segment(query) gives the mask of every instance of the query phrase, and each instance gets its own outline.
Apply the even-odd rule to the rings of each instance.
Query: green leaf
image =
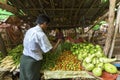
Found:
[[[100,22],[101,26],[102,24],[106,24],[108,22],[104,21],[102,21]]]
[[[93,29],[94,30],[99,30],[100,26],[100,24],[99,26],[98,24],[94,26]]]
[[[101,3],[105,3],[109,0],[101,0]]]
[[[10,16],[6,15],[0,15],[0,20],[3,20],[8,18]]]
[[[0,8],[0,14],[12,16],[10,15],[15,15],[12,13],[7,11]]]

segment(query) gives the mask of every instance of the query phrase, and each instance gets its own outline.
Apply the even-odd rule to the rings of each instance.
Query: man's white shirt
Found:
[[[36,26],[28,30],[25,35],[23,43],[24,48],[23,53],[24,55],[29,56],[35,59],[36,60],[42,60],[43,58],[42,53],[45,53],[52,49],[52,46],[49,41],[46,35],[43,31],[41,27],[38,25],[36,25]]]

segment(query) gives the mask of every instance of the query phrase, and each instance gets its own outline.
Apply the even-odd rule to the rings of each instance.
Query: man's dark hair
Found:
[[[50,21],[50,18],[46,15],[42,14],[38,16],[36,22],[38,24],[43,24],[45,21],[47,25]]]

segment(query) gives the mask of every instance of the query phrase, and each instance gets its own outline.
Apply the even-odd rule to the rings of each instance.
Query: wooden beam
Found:
[[[93,1],[93,2],[89,9],[87,9],[86,13],[79,18],[81,19],[82,17],[83,19],[83,24],[85,24],[85,19],[84,19],[87,14],[88,14],[91,9],[93,9],[94,3],[95,5],[98,0],[97,0]],[[78,23],[77,22],[77,20],[75,24],[78,24],[80,24],[80,20],[79,19]]]
[[[94,20],[96,19],[102,14],[106,13],[108,11],[104,11],[106,10],[104,9],[109,10],[109,8],[105,8],[109,5],[107,4],[103,4],[103,6],[99,8],[97,12],[91,20],[95,19]],[[98,15],[99,15],[99,16],[98,17]]]
[[[69,8],[63,8],[65,9],[61,8],[45,8],[43,9],[49,11],[64,11],[62,10],[67,11],[75,11],[79,10],[79,9],[80,8],[71,8],[73,9]],[[34,11],[41,10],[44,8],[42,8],[30,8],[25,10],[29,11],[33,11],[36,10]],[[81,9],[80,10],[83,11],[90,9],[88,8],[83,8]],[[98,8],[91,8],[95,10],[98,9],[100,8]]]
[[[98,23],[106,17],[108,16],[109,12],[106,12],[106,13],[102,15],[102,16],[97,19],[95,20],[97,21],[94,21],[93,25],[91,25],[89,29],[86,33],[87,33]]]
[[[116,22],[115,27],[115,29],[113,38],[110,50],[108,57],[111,58],[113,53],[115,42],[116,36],[118,32],[118,29],[120,25],[120,4],[118,8],[116,21],[115,24]]]
[[[81,3],[80,4],[79,7],[76,12],[74,16],[76,17],[82,5],[85,1],[83,0],[79,2]]]
[[[21,1],[19,0],[15,2],[20,5],[22,8],[20,9],[25,9],[25,7]]]
[[[13,13],[14,14],[18,14],[18,10],[16,8],[6,4],[1,4],[0,2],[0,8],[4,9]]]
[[[13,6],[15,6],[18,10],[24,8],[20,6],[18,2],[15,1],[17,0],[12,0],[9,2],[11,2]]]
[[[101,14],[104,15],[106,13],[108,13],[109,8],[106,8],[109,4],[110,3],[106,3],[105,5],[104,3],[102,8],[100,7],[98,11],[95,15],[96,16],[91,19],[92,20],[98,20],[101,15]],[[117,4],[116,5],[117,8],[120,3],[120,1],[116,1]],[[103,20],[105,18],[100,19]],[[104,11],[105,8],[107,9],[105,10]],[[98,15],[99,15],[99,16],[98,17]],[[107,16],[107,15],[106,14],[106,16]],[[98,22],[99,22],[100,21],[98,21]]]
[[[36,6],[34,2],[32,1],[34,0],[28,0],[29,4],[34,8],[36,8]],[[40,14],[38,13],[40,12],[36,11],[31,13],[34,15],[35,14],[36,15]]]
[[[72,7],[71,7],[69,19],[70,19],[70,23],[72,26],[72,20],[73,22],[72,17],[74,15],[72,15],[74,11],[73,11],[75,3],[75,0],[72,0]]]
[[[18,8],[18,4],[20,8],[17,9],[21,10],[20,9],[22,10],[24,14],[22,15],[27,15],[25,14],[29,15],[30,14],[30,10],[29,13],[27,10],[26,12],[26,7],[25,6],[21,1],[21,0],[16,1],[16,0],[15,1],[14,3],[17,4],[16,8],[17,6]]]
[[[86,16],[93,7],[95,3],[96,5],[96,2],[99,0],[94,0],[94,1],[90,7],[86,12],[85,14]]]
[[[23,9],[22,7],[23,12],[24,10],[26,14],[27,12],[28,16],[29,16],[33,15],[33,17],[35,12],[29,11],[25,9],[28,7],[32,7],[29,1],[30,0],[26,0],[22,1],[24,0],[20,1],[23,3],[24,7]],[[26,7],[26,5],[27,5],[27,6]],[[36,14],[35,13],[35,15],[36,15]]]
[[[74,16],[76,18],[77,17],[78,19],[77,14],[78,14],[80,10],[82,5],[85,1],[84,0],[80,3],[79,7]],[[75,23],[76,24],[78,23],[76,22],[80,22],[76,20]]]
[[[63,13],[63,17],[65,13],[64,8],[65,10],[65,0],[62,0],[62,5]]]
[[[52,0],[50,0],[51,6],[54,10],[55,8],[54,1]],[[55,11],[53,11],[53,15],[55,15]],[[44,8],[44,10],[45,10],[45,9]]]
[[[44,7],[41,0],[39,0],[39,5],[40,3],[41,8],[45,15],[46,14],[47,16],[47,13],[44,9]]]
[[[82,25],[63,25],[65,24],[59,25],[60,24],[56,25],[57,24],[53,25],[55,24],[48,26],[49,27],[53,27],[51,28],[56,27],[63,27],[61,28],[68,27],[80,27]]]

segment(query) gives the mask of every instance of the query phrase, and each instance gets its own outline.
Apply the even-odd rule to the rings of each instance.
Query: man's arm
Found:
[[[54,52],[55,50],[58,46],[62,40],[60,39],[58,39],[57,43],[54,45],[51,51]]]

